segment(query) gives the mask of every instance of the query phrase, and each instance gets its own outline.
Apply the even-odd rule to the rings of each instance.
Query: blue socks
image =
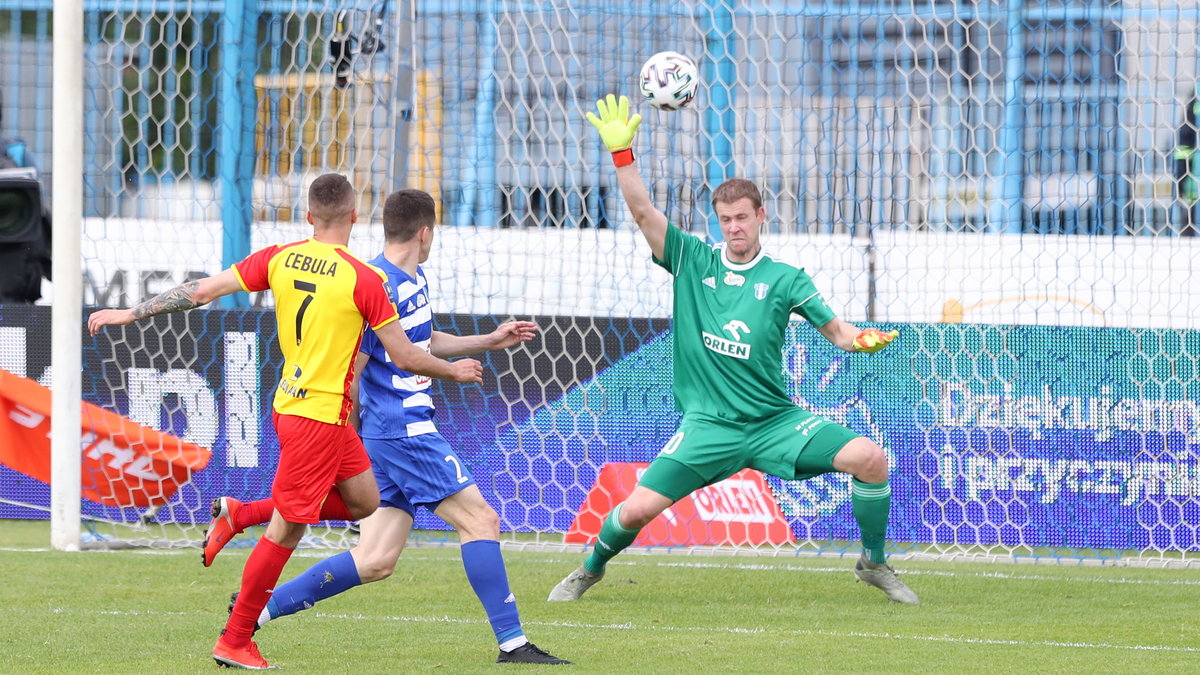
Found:
[[[520,621],[516,601],[510,589],[499,542],[494,540],[477,540],[461,545],[461,552],[464,568],[469,582],[484,608],[501,649],[508,651],[527,643]],[[295,578],[275,588],[267,605],[259,619],[259,626],[267,621],[308,609],[320,601],[362,584],[351,553],[345,552],[316,563]]]
[[[507,651],[515,648],[526,642],[519,617],[515,596],[511,593],[499,542],[494,540],[476,540],[461,545],[462,562],[469,582],[484,608],[501,649]]]
[[[264,614],[259,620],[260,626],[268,616],[273,619],[308,609],[321,600],[331,597],[361,584],[360,578],[352,556],[348,551],[316,563],[298,576],[275,588],[267,605]]]

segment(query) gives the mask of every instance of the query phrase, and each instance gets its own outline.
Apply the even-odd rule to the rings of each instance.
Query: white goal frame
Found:
[[[83,177],[83,143],[84,41],[82,0],[54,0],[53,71],[53,138],[52,209],[55,225],[53,242],[52,417],[51,545],[56,550],[75,551],[80,549],[81,527],[81,407],[82,289],[81,240]]]

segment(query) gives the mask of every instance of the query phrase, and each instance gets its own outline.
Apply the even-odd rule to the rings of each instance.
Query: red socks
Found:
[[[270,596],[293,550],[262,537],[251,553],[244,568],[240,592],[221,639],[230,647],[242,647],[250,642],[258,619]]]
[[[270,521],[274,508],[274,504],[271,498],[261,500],[246,502],[234,513],[233,525],[238,532],[243,531],[248,527],[264,524]]]

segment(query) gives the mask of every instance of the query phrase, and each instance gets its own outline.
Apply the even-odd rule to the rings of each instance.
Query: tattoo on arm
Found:
[[[199,288],[199,280],[192,280],[162,293],[133,307],[131,311],[136,319],[141,319],[149,316],[190,310],[205,304],[193,300],[193,295]]]

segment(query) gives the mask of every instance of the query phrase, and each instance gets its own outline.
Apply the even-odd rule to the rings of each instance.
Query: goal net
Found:
[[[382,249],[382,198],[396,187],[421,187],[436,198],[441,226],[428,271],[438,331],[479,334],[512,317],[535,319],[540,338],[512,352],[488,354],[483,386],[437,385],[438,424],[500,514],[506,541],[531,546],[572,546],[670,439],[679,421],[671,396],[670,278],[654,265],[619,194],[609,157],[583,115],[605,93],[628,94],[644,118],[634,149],[656,205],[692,235],[720,239],[708,200],[715,185],[733,176],[751,178],[765,193],[767,251],[808,271],[837,313],[857,325],[899,329],[902,338],[877,356],[846,355],[796,318],[780,366],[796,401],[883,444],[892,466],[893,518],[888,540],[897,554],[1193,564],[1200,549],[1200,391],[1196,390],[1200,303],[1189,289],[1197,254],[1197,3],[792,3],[743,0],[483,3],[247,0],[233,7],[179,2],[86,4],[84,304],[125,307],[189,279],[213,274],[259,246],[306,237],[304,190],[320,172],[341,171],[360,191],[360,221],[350,247],[365,259]],[[82,513],[95,540],[173,546],[197,545],[214,496],[266,497],[278,451],[270,422],[270,401],[279,366],[271,297],[261,295],[213,308],[141,323],[83,341],[83,397],[88,402],[212,452],[169,497],[150,507],[83,500]],[[801,483],[744,475],[702,491],[639,541],[662,550],[842,554],[858,550],[846,476],[827,475]],[[48,9],[17,0],[0,13],[2,135],[20,131],[48,175]],[[638,103],[638,67],[663,49],[686,53],[701,66],[701,92],[685,111],[659,112]],[[0,368],[48,382],[48,308],[2,306]],[[0,517],[40,517],[49,487],[18,471],[0,467]],[[315,543],[344,547],[354,536],[351,523],[313,529]],[[454,539],[438,519],[423,513],[416,522],[437,541]]]

